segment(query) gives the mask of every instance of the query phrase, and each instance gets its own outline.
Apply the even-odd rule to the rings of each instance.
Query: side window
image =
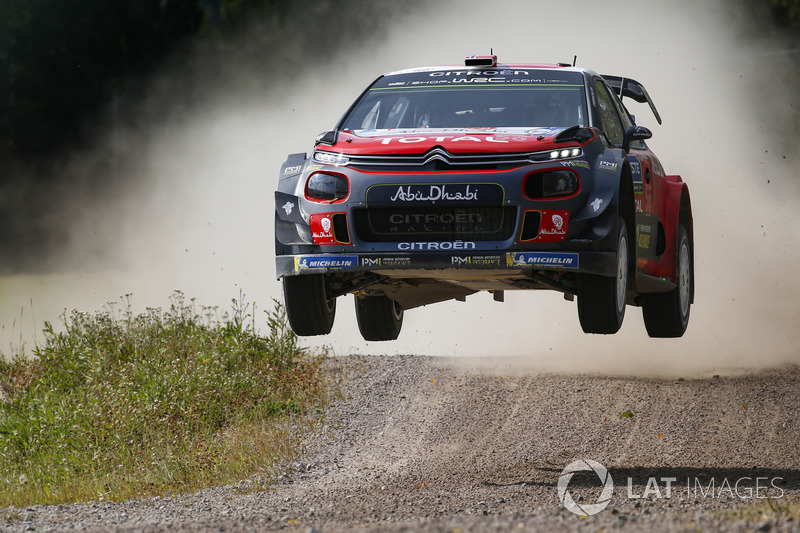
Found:
[[[612,100],[622,120],[623,131],[633,124],[630,115],[625,107],[622,103],[620,97],[614,97],[612,94]],[[639,140],[637,141],[632,141],[630,145],[631,148],[644,150],[646,147],[644,141]]]
[[[605,85],[600,79],[595,79],[595,90],[597,98],[597,109],[602,128],[611,143],[617,146],[621,146],[623,141],[624,129],[619,113]]]

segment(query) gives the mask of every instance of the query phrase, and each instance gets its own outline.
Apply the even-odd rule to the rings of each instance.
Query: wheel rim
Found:
[[[690,258],[688,244],[685,240],[681,244],[679,255],[679,292],[681,311],[682,317],[687,317],[689,310],[691,282],[691,275]]]
[[[328,298],[328,291],[326,286],[324,280],[322,282],[322,293],[325,300],[325,308],[329,314],[334,312],[336,304],[336,298]]]
[[[618,255],[616,294],[616,304],[618,316],[624,312],[626,301],[628,270],[628,254],[627,239],[624,233],[620,238],[617,257]]]
[[[398,321],[402,319],[403,313],[403,309],[400,305],[400,304],[395,301],[392,301],[392,305],[393,317],[395,321]]]

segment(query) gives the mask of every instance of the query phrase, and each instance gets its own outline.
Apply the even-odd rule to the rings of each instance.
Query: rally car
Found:
[[[292,153],[281,167],[275,197],[275,236],[277,276],[282,279],[287,315],[292,328],[299,336],[329,334],[334,321],[337,297],[354,293],[357,321],[363,338],[372,342],[398,338],[405,310],[486,291],[502,302],[505,290],[556,290],[577,304],[580,325],[585,333],[612,334],[620,329],[627,305],[641,306],[650,337],[681,337],[686,330],[694,295],[693,219],[688,188],[679,176],[666,174],[660,162],[644,141],[652,136],[650,129],[637,125],[623,102],[628,99],[648,104],[658,122],[662,121],[645,88],[634,79],[602,75],[573,65],[499,64],[495,55],[467,57],[463,66],[413,68],[379,76],[353,103],[333,129],[318,135],[312,154]]]

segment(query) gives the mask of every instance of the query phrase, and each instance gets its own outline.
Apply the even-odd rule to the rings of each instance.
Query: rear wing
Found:
[[[621,100],[625,97],[630,98],[640,103],[647,103],[659,124],[662,124],[662,120],[652,100],[643,85],[635,80],[616,76],[603,75],[602,76],[609,86],[612,89],[617,93]]]

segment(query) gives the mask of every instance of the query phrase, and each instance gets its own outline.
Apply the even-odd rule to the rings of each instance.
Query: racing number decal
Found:
[[[641,213],[644,207],[643,203],[644,187],[642,175],[642,166],[639,159],[636,155],[628,155],[628,160],[630,165],[633,183],[635,206],[636,213]]]

